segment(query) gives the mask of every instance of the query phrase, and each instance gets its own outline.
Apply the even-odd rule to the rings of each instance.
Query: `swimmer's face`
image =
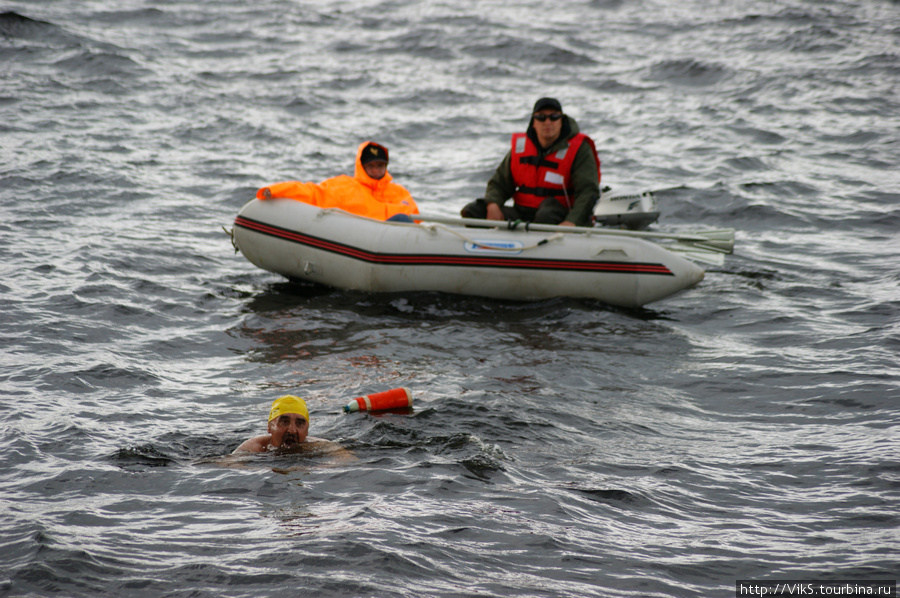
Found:
[[[305,441],[308,435],[309,423],[302,415],[291,413],[286,413],[270,421],[268,425],[268,430],[271,435],[270,445],[276,448],[293,448],[299,445]]]

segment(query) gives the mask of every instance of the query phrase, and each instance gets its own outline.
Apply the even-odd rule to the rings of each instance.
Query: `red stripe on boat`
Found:
[[[468,266],[509,268],[615,272],[675,276],[664,264],[624,262],[598,262],[579,260],[542,259],[522,258],[509,258],[489,256],[455,256],[424,254],[400,254],[372,252],[348,245],[327,240],[267,224],[239,215],[235,221],[235,225],[263,234],[371,263],[391,265],[444,266]]]

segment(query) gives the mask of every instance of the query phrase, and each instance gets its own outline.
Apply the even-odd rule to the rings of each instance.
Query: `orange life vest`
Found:
[[[583,143],[588,143],[598,167],[599,173],[599,159],[593,141],[583,133],[578,133],[568,140],[566,146],[558,151],[541,157],[535,143],[524,133],[517,133],[512,136],[512,145],[510,165],[512,176],[517,188],[513,195],[514,204],[536,209],[545,200],[551,196],[571,210],[574,201],[574,189],[570,187],[570,175],[575,156]]]

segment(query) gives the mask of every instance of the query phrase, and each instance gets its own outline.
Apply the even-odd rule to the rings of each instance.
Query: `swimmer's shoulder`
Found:
[[[316,453],[343,461],[356,459],[355,455],[346,448],[335,442],[326,439],[315,437],[307,437],[305,444],[308,449]]]
[[[247,440],[235,449],[232,454],[260,453],[265,452],[268,448],[269,443],[271,439],[271,435],[262,435]]]

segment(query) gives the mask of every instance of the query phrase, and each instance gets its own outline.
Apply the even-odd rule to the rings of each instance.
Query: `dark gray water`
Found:
[[[0,594],[12,596],[733,596],[736,579],[896,579],[900,566],[900,5],[887,1],[644,2],[356,1],[6,1],[0,7]],[[372,296],[290,284],[236,256],[223,229],[259,186],[284,179],[319,180],[350,170],[357,143],[373,138],[391,147],[391,171],[429,214],[452,215],[482,189],[537,97],[555,95],[598,145],[606,185],[657,192],[662,228],[735,227],[738,249],[696,288],[635,313],[575,299],[519,304],[433,294]],[[313,433],[345,444],[357,460],[338,464],[316,457],[258,457],[231,468],[213,462],[263,427],[269,403],[285,392],[308,398]],[[417,399],[414,414],[343,415],[339,408],[355,395],[408,385]]]

